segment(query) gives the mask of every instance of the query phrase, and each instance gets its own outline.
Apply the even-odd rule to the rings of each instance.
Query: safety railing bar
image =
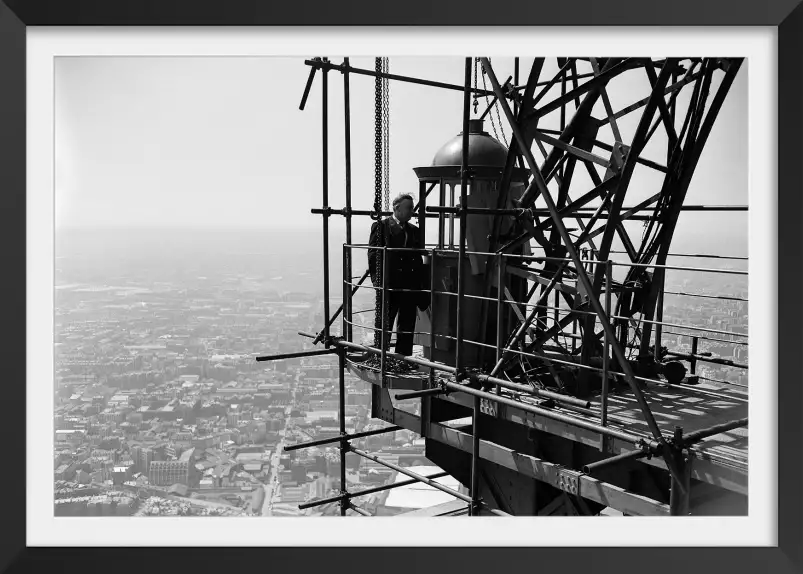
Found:
[[[565,362],[558,359],[543,357],[539,355],[524,353],[515,349],[505,347],[505,352],[509,352],[556,363],[585,368],[599,372],[604,372],[604,370],[597,367],[583,365],[579,363]],[[405,331],[393,330],[390,334],[410,334],[424,336],[433,336],[450,340],[456,340],[456,337],[437,333],[414,331]],[[494,345],[469,340],[465,340],[466,343],[477,346],[496,349]],[[380,330],[379,328],[347,322],[354,327],[376,332]],[[716,364],[723,364],[715,360],[710,359],[706,357],[695,357],[696,362],[706,362]],[[727,381],[720,381],[713,379],[705,379],[742,388],[748,388],[747,386],[736,383],[731,383]],[[637,380],[659,384],[668,384],[664,381],[636,377]],[[749,365],[736,364],[724,364],[725,366],[747,370],[749,370]],[[689,360],[670,350],[669,355],[677,357],[682,360]],[[560,333],[559,336],[572,337],[571,334]],[[620,373],[614,372],[609,372],[609,375],[621,375]],[[628,346],[632,349],[639,348]],[[546,318],[552,320],[551,316]]]
[[[740,369],[748,370],[749,368],[748,364],[737,363],[734,361],[727,359],[723,359],[719,357],[694,355],[667,350],[667,354],[672,357],[685,361],[707,362]]]
[[[695,258],[701,258],[716,259],[740,261],[749,261],[749,257],[733,256],[724,256],[709,254],[690,254],[668,253],[667,256],[670,257]],[[546,247],[536,243],[531,245],[532,249],[544,250]],[[616,254],[627,254],[627,251],[614,250],[610,250],[609,253]],[[589,248],[588,249],[595,254],[600,251]]]
[[[663,265],[652,263],[643,263],[612,261],[611,264],[615,266],[648,268],[671,270],[703,272],[711,273],[741,275],[745,276],[750,275],[748,271],[724,269]],[[390,252],[431,253],[434,249],[416,248],[382,248],[368,245],[344,244],[344,247],[351,249],[365,249],[386,250]],[[569,258],[545,257],[530,255],[505,254],[504,257],[531,261],[563,263],[574,261]],[[495,253],[487,252],[465,251],[465,255],[473,255],[489,257],[498,255]],[[580,263],[595,265],[605,264],[604,261],[589,259],[580,259]],[[457,252],[454,250],[436,249],[440,252]]]
[[[721,300],[728,300],[742,302],[749,302],[749,300],[744,298],[735,297],[729,296],[718,296],[699,294],[678,292],[668,291],[664,291],[665,294],[669,295],[686,296],[691,297],[712,299]]]
[[[388,332],[392,335],[405,334],[409,334],[425,336],[430,336],[432,332],[410,331],[393,329]],[[381,331],[381,328],[358,324],[347,320],[346,319],[347,324],[355,327],[375,332]],[[436,337],[446,338],[452,340],[456,340],[456,337],[435,333]],[[487,346],[486,344],[480,343],[474,343],[474,344]],[[547,317],[548,320],[555,320],[551,317]],[[563,335],[561,332],[559,336]],[[497,347],[491,346],[495,349]]]
[[[403,474],[415,479],[420,482],[449,494],[465,502],[472,503],[471,497],[462,494],[457,491],[452,489],[433,480],[412,472],[390,462],[383,460],[379,457],[368,453],[356,448],[351,448],[351,451],[360,456]]]
[[[602,368],[567,361],[547,356],[538,355],[509,348],[509,352],[551,362],[584,369],[596,372],[603,372]],[[680,385],[675,385],[664,381],[637,376],[633,377],[639,381],[660,385],[687,388],[691,387]],[[691,389],[695,392],[715,396],[719,396],[730,400],[745,401],[747,400],[740,397],[733,397],[725,395],[712,395],[711,392],[700,389]],[[494,346],[474,341],[466,340],[464,342],[496,349]],[[616,371],[609,370],[607,375],[624,377],[626,374]]]
[[[738,345],[743,346],[748,346],[750,342],[740,341],[730,341],[722,339],[712,338],[700,336],[688,333],[680,333],[672,331],[664,331],[664,334],[672,334],[674,335],[695,338],[702,340],[725,343]],[[730,335],[738,335],[735,333],[727,333]],[[678,327],[681,328],[687,328],[685,327]]]
[[[635,319],[613,315],[612,318],[626,320],[631,320],[658,325],[687,329],[704,332],[734,336],[743,337],[748,337],[749,335],[700,327],[677,324],[674,323],[662,322],[644,319]]]
[[[739,275],[745,276],[750,275],[748,271],[731,270],[727,269],[703,268],[694,267],[676,266],[654,264],[650,263],[648,264],[621,262],[612,261],[612,265],[617,266],[631,267],[648,268],[671,270],[689,271],[713,273]]]
[[[539,355],[514,349],[506,349],[508,352],[519,355],[563,365],[601,373],[605,371],[601,368],[560,359],[546,355]],[[725,399],[740,401],[747,401],[739,397],[734,397],[726,395],[717,395],[701,389],[694,389],[688,386],[680,385],[675,385],[665,381],[637,376],[633,376],[636,380],[653,384],[666,386],[679,387],[692,390],[697,393],[712,396],[718,396]],[[463,339],[464,343],[496,350],[496,346],[467,339]],[[616,376],[625,377],[624,373],[616,371],[608,370],[608,377]],[[456,337],[435,333],[435,336],[443,339],[456,340]],[[431,333],[415,332],[414,330],[413,334],[426,335],[431,335]],[[358,325],[356,326],[369,330],[375,330],[377,329]]]
[[[538,305],[526,302],[522,302],[505,299],[503,303],[531,308],[539,308],[549,310],[556,310],[566,313],[570,313],[590,315],[597,315],[592,312],[566,308],[542,305]],[[725,296],[721,297],[681,293],[677,293],[666,291],[665,293],[670,294],[694,296],[716,299],[747,301],[746,299],[738,299]],[[404,289],[388,288],[389,292],[410,293],[433,293],[428,289]],[[464,297],[493,302],[498,301],[494,298],[481,296],[476,295],[464,294]],[[436,295],[452,296],[457,297],[456,293],[444,291],[434,291]],[[655,324],[673,326],[673,324],[662,322],[643,320]],[[626,319],[630,318],[612,315],[611,318]],[[732,332],[727,332],[712,330],[708,331],[728,334]],[[370,312],[374,310],[369,309],[364,311],[354,312],[356,313]],[[382,287],[373,287],[361,286],[373,289],[378,290]],[[734,335],[741,336],[748,336],[746,335],[733,333]],[[687,327],[697,329],[705,329],[698,327]],[[353,283],[345,282],[349,285],[354,286]],[[687,328],[685,325],[678,328]]]
[[[739,261],[749,261],[749,257],[731,256],[723,256],[711,254],[691,254],[667,253],[667,257],[694,258],[700,258]],[[388,248],[388,250],[399,251],[428,251],[435,249],[440,252],[449,253],[457,253],[457,249],[443,246],[437,243],[425,243],[423,248]],[[508,253],[502,253],[506,257],[553,261],[564,260],[559,258],[528,255],[523,255]],[[344,244],[347,248],[364,249],[381,249],[378,247],[369,245],[369,244],[353,244]],[[498,253],[470,251],[466,251],[466,254],[481,255],[496,255]],[[637,265],[651,267],[655,265],[651,264],[640,264],[628,262],[614,262],[615,264],[626,265]],[[627,251],[611,250],[608,253],[617,254],[627,254]],[[590,260],[580,260],[585,263],[599,263],[599,259],[592,259]],[[530,246],[534,249],[545,249],[543,246],[537,244]],[[593,254],[598,252],[589,248]],[[717,270],[712,268],[713,272]]]
[[[650,320],[642,318],[637,319],[630,317],[611,315],[612,319],[642,322],[657,325],[673,327],[717,334],[747,338],[750,335],[695,326],[684,325],[680,324]],[[565,314],[596,315],[595,313],[577,309],[567,309],[559,307],[549,306],[541,306],[529,303],[505,300],[504,303],[532,308],[540,308],[548,310],[556,310]],[[427,289],[399,289],[387,288],[388,292],[427,293],[432,292]],[[464,294],[464,297],[481,300],[496,302],[495,298]],[[458,296],[454,293],[439,291],[435,291],[435,295]],[[382,287],[369,287],[378,290]]]
[[[704,258],[717,259],[730,260],[749,261],[749,257],[731,256],[724,256],[709,254],[690,254],[668,253],[667,256],[672,257],[695,258]],[[620,254],[626,254],[626,251],[611,250],[609,253]]]

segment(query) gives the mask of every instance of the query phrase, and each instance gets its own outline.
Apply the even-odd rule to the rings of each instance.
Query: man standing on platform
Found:
[[[429,293],[419,293],[422,286],[423,264],[422,253],[418,252],[388,251],[387,256],[388,265],[386,283],[385,323],[387,331],[386,343],[389,347],[391,329],[398,318],[397,336],[395,349],[396,353],[408,356],[412,354],[415,325],[419,305],[426,309],[429,301]],[[423,249],[423,243],[419,228],[409,222],[414,211],[413,197],[408,194],[401,194],[392,201],[393,216],[373,222],[368,245],[375,247]],[[383,253],[381,249],[368,249],[369,270],[372,282],[377,289],[377,300],[375,326],[375,347],[381,348],[382,313],[380,311],[382,305],[383,265]]]

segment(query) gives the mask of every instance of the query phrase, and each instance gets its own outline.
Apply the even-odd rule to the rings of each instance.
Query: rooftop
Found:
[[[456,500],[453,496],[422,483],[416,483],[390,490],[384,506],[403,509],[422,509]],[[411,472],[425,476],[443,471],[438,466],[414,466],[407,469]],[[443,477],[435,479],[436,482],[455,490],[459,489],[460,485],[456,478],[447,475]],[[393,483],[402,482],[410,478],[398,472]]]

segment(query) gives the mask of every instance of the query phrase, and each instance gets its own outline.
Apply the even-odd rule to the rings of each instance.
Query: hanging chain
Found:
[[[390,165],[389,146],[390,148],[389,133],[389,79],[383,78],[382,110],[383,146],[384,158],[383,156],[384,178],[384,207],[385,211],[390,211],[390,187],[389,183]],[[390,338],[390,333],[393,329],[393,325],[389,324],[389,297],[386,297],[385,305],[383,306],[383,310],[386,330],[382,333],[385,340],[386,347],[389,346]],[[383,58],[383,73],[389,73],[389,58]]]
[[[375,218],[379,220],[382,207],[382,159],[383,161],[382,149],[382,78],[375,76],[375,124],[374,128],[375,142],[375,189],[374,206]],[[375,58],[375,71],[378,73],[382,71],[381,58]]]
[[[474,72],[473,85],[474,89],[473,100],[474,114],[477,115],[478,111],[478,106],[479,104],[477,91],[478,83],[478,69],[480,58],[474,58]]]
[[[375,78],[375,172],[374,217],[377,221],[381,220],[381,213],[383,206],[383,191],[384,193],[384,207],[386,211],[389,203],[389,188],[388,184],[389,176],[389,129],[388,80],[378,75]],[[382,330],[383,314],[386,322],[389,318],[389,310],[387,305],[383,305],[383,298],[382,289],[375,289],[375,299],[374,345],[377,349],[382,347],[383,334]],[[379,287],[383,284],[384,264],[382,251],[377,250],[376,277],[371,277],[375,287]],[[375,58],[375,73],[387,73],[388,69],[387,58]],[[380,229],[381,244],[384,245],[384,235]],[[391,330],[392,326],[385,325]]]
[[[509,147],[501,119],[498,102],[494,105],[499,125],[499,130],[502,135],[502,139],[506,147]],[[499,136],[497,132],[496,123],[494,120],[493,114],[490,114],[491,123],[494,135],[494,137],[499,141]],[[482,79],[483,89],[487,91],[487,87],[485,78],[486,74],[486,70],[483,67]],[[490,104],[489,97],[490,97],[487,93],[485,96],[487,104]],[[492,63],[491,58],[487,58],[490,65]]]
[[[384,211],[390,210],[390,155],[389,151],[390,147],[389,110],[390,102],[389,79],[383,78],[382,122],[383,136],[383,143],[384,191]],[[389,73],[389,58],[383,58],[383,73]]]

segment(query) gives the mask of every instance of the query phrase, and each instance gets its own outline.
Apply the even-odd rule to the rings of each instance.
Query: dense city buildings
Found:
[[[107,260],[92,267],[79,257],[64,256],[57,263],[55,342],[54,478],[57,515],[161,515],[319,516],[340,514],[336,503],[299,511],[300,503],[340,493],[340,456],[336,446],[284,452],[283,446],[340,435],[336,358],[323,356],[258,364],[255,356],[313,348],[297,331],[316,332],[324,323],[322,297],[313,259],[294,269],[289,259],[281,272],[242,272],[259,265],[233,261],[231,256],[202,268],[191,265],[191,258],[172,265],[147,258],[136,267],[129,262],[117,269]],[[664,322],[714,329],[726,334],[713,335],[678,327],[664,327],[661,341],[668,352],[690,353],[696,335],[696,352],[747,364],[747,321],[747,277],[667,274]],[[355,446],[403,467],[421,467],[427,475],[438,471],[425,457],[423,439],[405,430],[352,441]],[[356,501],[372,514],[389,515],[444,502],[442,494],[421,494],[419,486],[366,496]],[[387,424],[370,418],[370,386],[347,373],[345,426],[348,433],[370,430]],[[401,480],[396,472],[350,453],[346,459],[348,489],[353,491]],[[696,372],[708,384],[747,384],[747,371],[738,367],[698,362]],[[361,290],[355,297],[354,310],[372,309],[373,293]],[[355,322],[366,325],[374,321],[370,313],[355,313]],[[355,339],[370,341],[372,333],[355,328]],[[400,408],[418,409],[417,400]]]

